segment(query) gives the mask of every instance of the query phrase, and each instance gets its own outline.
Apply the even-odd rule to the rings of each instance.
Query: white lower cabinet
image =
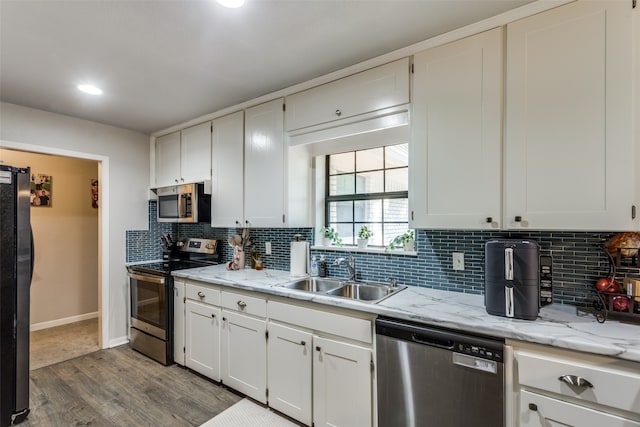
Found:
[[[253,317],[223,309],[222,314],[223,323],[222,328],[221,360],[222,368],[222,383],[262,403],[266,403],[267,371],[266,364],[266,320]]]
[[[268,361],[269,406],[307,425],[312,425],[312,337],[311,333],[298,329],[269,322]]]
[[[314,336],[313,385],[313,401],[314,405],[313,416],[314,426],[361,427],[372,425],[372,353],[371,349],[334,340]]]
[[[556,426],[587,427],[640,427],[640,422],[638,422],[571,403],[539,394],[526,391],[521,391],[520,396],[521,400],[520,405],[519,423],[520,427],[552,427]]]
[[[185,324],[186,320],[185,303],[185,283],[178,280],[174,280],[173,319],[174,328],[173,329],[173,354],[174,362],[182,366],[185,366],[185,353],[186,349],[185,340],[185,334],[186,328]]]
[[[190,300],[186,300],[186,322],[185,365],[191,369],[204,375],[216,381],[220,381],[220,359],[219,355],[220,341],[220,326],[221,312],[220,308]]]

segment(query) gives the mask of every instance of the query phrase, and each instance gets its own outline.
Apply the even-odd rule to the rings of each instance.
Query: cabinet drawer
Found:
[[[220,305],[220,292],[218,289],[214,289],[207,287],[190,284],[187,284],[185,290],[186,298],[204,303],[211,305]]]
[[[518,381],[521,386],[536,388],[587,402],[592,402],[631,412],[640,413],[640,370],[622,369],[605,364],[593,364],[555,356],[550,356],[522,351],[516,351],[515,356],[517,363]],[[589,382],[592,386],[573,386],[562,380],[564,376],[579,377]]]
[[[404,58],[397,61],[383,65],[288,96],[286,100],[285,123],[286,131],[304,128],[395,106],[409,103],[409,58]]]
[[[369,320],[328,312],[313,309],[289,304],[271,301],[269,305],[269,317],[273,320],[277,320],[302,327],[371,344],[373,342],[372,333],[372,322]]]
[[[222,294],[222,306],[228,309],[238,311],[247,314],[260,317],[266,317],[266,301],[265,299],[238,293],[228,292],[224,291]]]

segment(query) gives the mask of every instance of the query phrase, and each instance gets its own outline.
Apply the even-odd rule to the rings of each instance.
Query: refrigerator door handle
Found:
[[[31,258],[30,263],[31,261],[30,280],[30,284],[31,284],[33,276],[34,265],[35,261],[35,251],[34,240],[33,231],[31,225],[30,226],[30,230],[31,246],[30,251],[31,249]]]

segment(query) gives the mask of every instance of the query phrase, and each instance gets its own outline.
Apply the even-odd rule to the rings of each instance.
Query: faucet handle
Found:
[[[388,277],[389,283],[390,281],[390,286],[393,288],[397,287],[397,279],[393,277],[389,276],[391,277]]]

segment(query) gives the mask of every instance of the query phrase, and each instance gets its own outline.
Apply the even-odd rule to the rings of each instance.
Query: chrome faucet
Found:
[[[337,258],[334,262],[334,266],[338,266],[344,263],[347,269],[349,276],[349,280],[353,282],[354,281],[356,280],[355,259],[353,255],[351,255],[347,263],[346,260],[344,257]]]

